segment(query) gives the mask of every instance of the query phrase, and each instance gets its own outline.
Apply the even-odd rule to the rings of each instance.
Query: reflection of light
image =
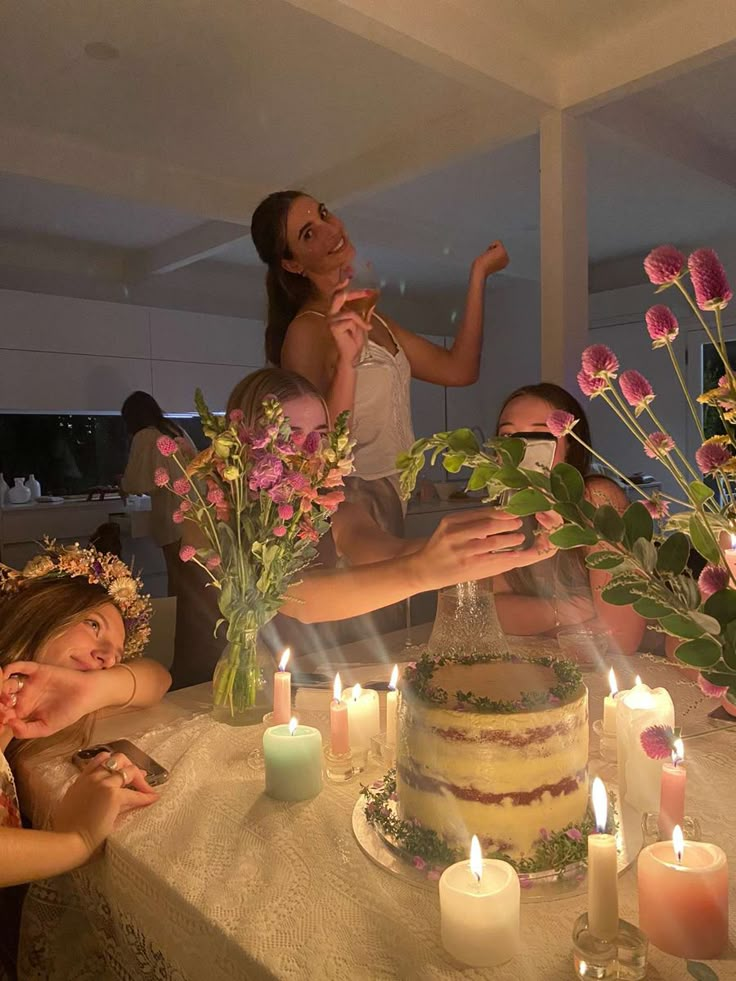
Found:
[[[641,686],[642,684],[642,680],[641,678],[638,674],[635,678],[635,686]]]
[[[292,717],[289,723],[289,733],[293,736],[298,725],[298,720],[294,717]]]
[[[342,691],[342,684],[340,678],[339,671],[335,677],[333,687],[333,695],[334,699],[338,701],[341,699]]]
[[[582,978],[587,975],[587,963],[584,961],[580,961],[579,966],[579,974]]]
[[[356,684],[352,690],[352,696],[354,701],[356,701],[360,698],[362,693],[362,689],[360,684]]]
[[[480,883],[482,877],[483,865],[482,852],[478,837],[473,835],[471,842],[470,857],[470,869],[477,882]]]
[[[673,742],[672,759],[673,765],[676,766],[684,761],[684,744],[682,740],[678,738]]]
[[[618,691],[617,681],[615,675],[613,668],[611,668],[609,672],[608,678],[609,682],[610,693],[612,697],[616,695]]]
[[[680,826],[676,825],[673,830],[672,835],[672,842],[677,862],[681,864],[684,851],[684,837]]]
[[[290,657],[290,648],[286,648],[279,663],[279,671],[285,671],[288,662]]]
[[[389,688],[396,691],[398,680],[398,666],[394,665],[391,675],[389,683]]]
[[[731,543],[731,549],[736,549],[736,537],[735,533],[730,535]]]
[[[600,778],[596,777],[593,782],[592,793],[592,801],[595,820],[596,828],[599,833],[604,833],[607,827],[608,805],[608,799],[605,786]]]

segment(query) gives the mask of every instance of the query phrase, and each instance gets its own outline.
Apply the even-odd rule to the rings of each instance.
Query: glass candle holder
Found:
[[[646,978],[648,957],[648,939],[635,925],[619,919],[619,932],[612,941],[602,941],[591,934],[588,925],[588,916],[585,912],[576,921],[572,933],[573,949],[573,960],[576,978],[599,981],[642,981]]]
[[[353,756],[350,751],[342,754],[333,754],[329,746],[324,749],[324,770],[326,779],[330,782],[337,783],[345,782],[353,778],[357,772],[354,765]]]

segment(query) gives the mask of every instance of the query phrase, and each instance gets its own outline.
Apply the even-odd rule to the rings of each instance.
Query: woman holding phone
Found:
[[[352,435],[356,439],[355,474],[346,484],[348,500],[361,502],[381,527],[395,535],[402,535],[404,510],[399,493],[396,460],[413,442],[409,381],[413,378],[444,386],[465,386],[477,381],[482,347],[485,285],[488,276],[505,268],[510,260],[501,242],[495,242],[472,263],[463,318],[451,349],[435,345],[376,311],[377,291],[349,289],[356,251],[342,222],[323,204],[301,191],[279,191],[268,196],[253,213],[250,230],[259,256],[268,267],[266,280],[268,299],[266,354],[270,363],[294,371],[310,380],[323,395],[332,420],[344,411],[350,411]]]
[[[495,577],[493,584],[500,621],[506,633],[518,635],[555,634],[560,627],[598,620],[610,633],[616,653],[635,653],[641,642],[647,622],[630,607],[613,606],[602,599],[601,590],[611,578],[607,573],[587,568],[584,558],[590,549],[580,548],[558,552],[534,566],[519,568]],[[590,428],[584,410],[575,398],[563,388],[550,382],[521,387],[507,397],[499,414],[496,430],[499,436],[509,436],[520,433],[549,433],[546,421],[551,412],[558,409],[571,413],[579,420],[576,430],[584,442],[591,446]],[[579,442],[566,436],[557,441],[550,465],[565,461],[575,467],[585,477],[585,496],[597,507],[607,504],[622,513],[629,503],[623,490],[610,479],[590,473],[591,455]]]

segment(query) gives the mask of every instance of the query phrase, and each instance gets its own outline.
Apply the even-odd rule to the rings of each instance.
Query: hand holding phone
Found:
[[[520,439],[524,442],[524,454],[518,466],[520,470],[529,470],[548,475],[553,466],[557,445],[557,439],[550,433],[541,431],[539,432],[522,432],[511,434],[509,438]],[[525,537],[522,549],[527,549],[532,546],[539,524],[534,514],[522,518],[522,527]],[[512,496],[517,492],[510,488],[501,494],[499,500],[499,506],[504,509]]]
[[[77,768],[82,769],[101,752],[122,753],[130,760],[132,764],[142,770],[150,787],[157,787],[169,780],[169,773],[166,769],[128,740],[121,739],[79,750],[73,757],[72,761]]]

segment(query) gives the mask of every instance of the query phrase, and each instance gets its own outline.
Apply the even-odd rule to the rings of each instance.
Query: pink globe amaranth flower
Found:
[[[726,567],[709,564],[703,568],[698,579],[698,584],[702,596],[704,600],[708,598],[715,593],[727,588],[730,578],[729,571]]]
[[[732,459],[732,453],[727,443],[723,442],[723,438],[719,437],[712,437],[702,444],[695,454],[696,463],[703,474],[706,475],[719,469]]]
[[[287,529],[284,525],[279,525],[274,527],[273,534],[278,538],[284,537],[287,533]]]
[[[640,742],[643,750],[650,759],[667,759],[671,757],[675,736],[672,726],[657,724],[643,730],[640,736]]]
[[[163,456],[168,457],[173,456],[179,448],[175,439],[165,435],[161,435],[157,440],[156,444],[159,451]]]
[[[679,333],[679,325],[675,316],[666,305],[658,305],[650,308],[646,313],[645,317],[647,329],[655,349],[675,340]]]
[[[644,451],[649,458],[654,459],[660,458],[665,456],[673,450],[675,446],[674,440],[667,434],[657,431],[649,435],[643,445]]]
[[[191,484],[187,479],[182,477],[176,480],[173,485],[174,492],[181,496],[188,494],[191,489]]]
[[[244,414],[242,410],[238,408],[232,410],[229,414],[229,419],[231,423],[237,424],[242,423],[244,419]]]
[[[216,506],[221,506],[225,504],[225,495],[223,490],[218,487],[214,486],[209,489],[207,496],[207,502]]]
[[[192,509],[192,505],[190,501],[185,499],[180,502],[179,506],[179,510],[183,513],[187,513]]]
[[[671,245],[662,245],[652,250],[644,260],[644,269],[651,283],[660,286],[670,285],[678,280],[682,275],[686,267],[686,259],[683,253]]]
[[[222,561],[220,555],[215,555],[206,560],[206,565],[207,569],[211,570],[220,567]]]
[[[716,253],[711,249],[704,248],[695,251],[689,256],[688,266],[695,293],[696,302],[699,308],[707,311],[725,308],[732,298],[733,293],[728,283],[725,271]]]
[[[286,521],[290,520],[293,516],[294,512],[294,508],[291,504],[283,503],[278,506],[278,516],[282,521]]]
[[[669,502],[665,501],[661,496],[654,494],[651,499],[642,501],[643,505],[648,511],[654,520],[663,520],[669,516]]]
[[[634,369],[630,369],[622,373],[619,382],[622,392],[626,400],[635,410],[635,414],[639,415],[655,397],[654,392],[651,385],[643,375]]]
[[[155,470],[154,477],[154,483],[157,487],[162,488],[168,485],[170,479],[169,474],[165,468],[160,467]]]
[[[551,434],[559,439],[569,434],[577,423],[578,421],[574,415],[563,410],[555,410],[547,417],[545,425]]]
[[[592,399],[599,395],[610,387],[608,379],[603,377],[595,378],[589,375],[582,368],[577,375],[578,384],[583,394]]]
[[[196,554],[196,549],[190,545],[186,545],[181,547],[179,554],[180,559],[184,562],[189,562],[194,558]]]
[[[721,699],[726,695],[729,690],[727,686],[718,686],[709,681],[700,673],[697,680],[698,685],[703,693],[708,697],[712,698]]]
[[[617,356],[606,344],[594,344],[584,350],[582,356],[582,369],[585,374],[594,378],[610,379],[616,377],[619,370],[619,362]]]
[[[183,512],[179,508],[172,513],[172,519],[175,524],[180,524],[184,522],[185,516]]]

